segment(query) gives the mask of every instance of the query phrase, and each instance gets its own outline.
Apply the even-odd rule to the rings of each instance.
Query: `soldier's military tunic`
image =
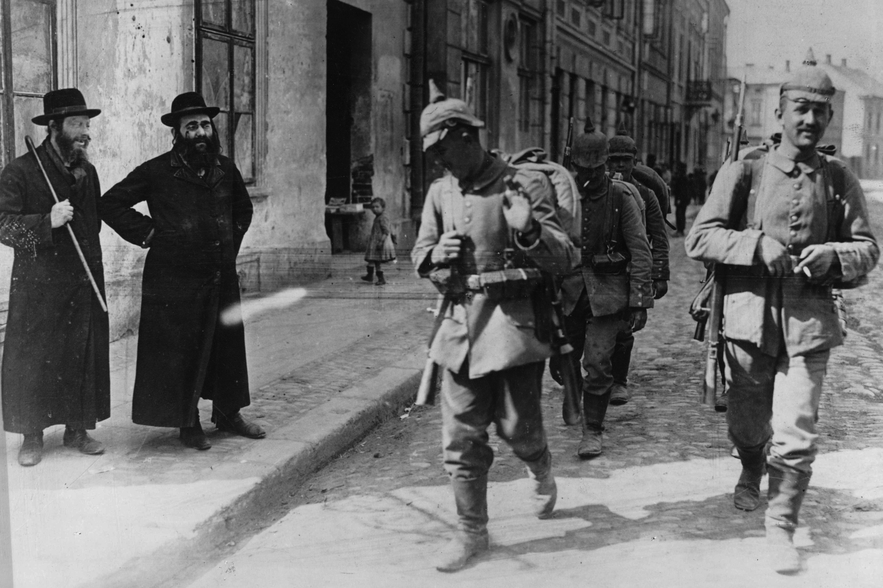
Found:
[[[820,395],[830,350],[844,342],[831,294],[831,280],[839,278],[847,281],[867,273],[876,263],[880,252],[869,225],[866,201],[857,179],[842,162],[814,154],[809,160],[797,162],[783,155],[778,148],[772,148],[765,158],[725,165],[719,173],[708,200],[700,211],[684,244],[690,258],[727,265],[724,311],[724,334],[726,341],[726,375],[729,400],[727,415],[731,438],[737,447],[750,450],[762,445],[773,434],[768,463],[781,469],[809,473],[816,453],[816,422]],[[804,248],[815,243],[833,246],[841,274],[808,278],[802,273],[781,278],[769,276],[758,259],[758,242],[764,234],[780,242],[796,260]],[[753,218],[745,218],[752,174],[761,173]],[[825,174],[840,174],[844,179],[844,193],[829,192]],[[835,222],[836,198],[842,199],[842,219],[834,229],[835,241],[829,241],[829,223]]]
[[[430,350],[430,357],[443,368],[442,399],[445,466],[453,479],[472,480],[485,475],[493,459],[492,449],[488,446],[486,428],[490,422],[496,422],[498,435],[512,445],[515,454],[526,461],[538,460],[547,450],[540,408],[540,381],[544,361],[552,352],[549,342],[537,336],[537,318],[531,298],[494,301],[481,292],[471,292],[454,300],[442,321]],[[574,248],[563,231],[555,214],[550,184],[543,173],[515,170],[496,156],[487,169],[469,185],[460,185],[455,177],[449,175],[435,181],[428,191],[412,259],[420,275],[425,277],[438,268],[432,264],[431,256],[441,234],[456,228],[464,237],[459,270],[463,276],[503,269],[505,248],[515,248],[515,266],[535,266],[552,273],[560,273],[570,268]],[[504,178],[511,174],[530,199],[534,218],[541,226],[539,240],[528,248],[512,235],[503,213]]]

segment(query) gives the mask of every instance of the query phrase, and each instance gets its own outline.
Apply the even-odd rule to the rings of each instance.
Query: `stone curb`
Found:
[[[243,477],[245,471],[253,472],[255,463],[263,465],[259,481],[226,504],[222,504],[210,517],[195,526],[192,536],[175,539],[149,554],[134,558],[107,576],[89,582],[89,587],[152,588],[176,588],[187,583],[182,576],[191,576],[194,564],[206,561],[219,549],[233,548],[232,539],[242,532],[256,529],[263,514],[285,503],[294,492],[310,475],[330,462],[333,458],[352,446],[379,424],[399,413],[403,407],[412,403],[416,395],[426,357],[424,349],[407,354],[393,365],[383,368],[374,376],[348,389],[281,428],[270,432],[269,437],[256,442],[243,453],[236,455],[236,461],[224,463],[214,471],[232,479]]]

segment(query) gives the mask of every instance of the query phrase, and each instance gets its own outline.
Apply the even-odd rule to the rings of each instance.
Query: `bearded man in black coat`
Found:
[[[102,219],[124,239],[149,250],[145,261],[136,373],[133,398],[133,423],[146,425],[179,428],[183,445],[202,450],[212,447],[201,426],[197,405],[200,398],[213,400],[212,420],[219,429],[255,439],[266,436],[261,427],[244,419],[239,410],[250,404],[243,321],[220,321],[221,314],[237,314],[240,297],[236,258],[254,210],[241,175],[234,162],[220,154],[220,140],[212,119],[220,110],[216,107],[207,107],[201,94],[190,92],[175,97],[170,112],[160,119],[171,128],[174,141],[172,150],[142,164],[100,198],[98,209]],[[146,201],[150,216],[144,215],[131,207]]]
[[[48,126],[48,136],[35,150],[38,160],[29,152],[10,162],[0,173],[0,242],[14,249],[6,338],[2,368],[2,402],[4,430],[25,435],[18,457],[21,466],[34,466],[42,460],[43,430],[56,424],[66,424],[62,444],[90,455],[102,454],[105,447],[86,432],[110,416],[109,338],[108,317],[96,295],[65,225],[71,226],[98,289],[104,297],[102,254],[99,239],[100,221],[95,207],[101,191],[96,170],[88,161],[90,119],[101,111],[87,108],[81,91],[70,88],[51,91],[44,96],[44,114],[31,119],[35,124]],[[42,164],[59,200],[57,204],[39,166]]]

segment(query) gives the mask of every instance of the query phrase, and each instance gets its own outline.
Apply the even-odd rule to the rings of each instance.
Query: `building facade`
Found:
[[[609,136],[624,128],[637,139],[642,156],[671,167],[677,162],[709,169],[720,156],[723,134],[721,81],[728,9],[721,0],[0,0],[0,166],[24,152],[24,135],[41,138],[46,131],[29,123],[42,109],[42,95],[50,89],[76,86],[102,114],[92,121],[91,157],[106,190],[140,163],[171,148],[171,134],[159,121],[177,94],[196,89],[222,111],[215,120],[223,139],[224,153],[235,160],[247,182],[256,213],[238,259],[243,291],[268,291],[327,275],[334,252],[363,250],[373,218],[363,206],[375,195],[385,198],[403,250],[412,244],[428,184],[442,172],[422,153],[418,118],[427,101],[430,78],[450,96],[464,98],[487,124],[481,135],[487,147],[512,152],[538,145],[560,162],[571,117],[579,134],[588,118]],[[102,234],[114,337],[137,328],[143,252],[105,229]],[[0,247],[0,275],[10,275],[12,251]],[[0,280],[0,300],[6,301],[9,281]]]
[[[373,219],[359,205],[375,195],[385,197],[390,218],[409,221],[411,215],[406,187],[407,18],[409,5],[399,0],[18,0],[0,2],[0,43],[3,47],[0,122],[3,164],[25,151],[25,134],[40,142],[47,132],[29,121],[42,111],[42,95],[50,89],[77,86],[101,115],[92,120],[90,153],[105,191],[140,163],[170,149],[172,136],[159,121],[177,94],[196,89],[221,110],[215,121],[223,140],[223,152],[235,160],[247,184],[256,212],[239,257],[240,282],[245,292],[266,291],[327,275],[333,247],[363,248]],[[144,253],[105,229],[102,234],[113,336],[136,329],[140,305],[140,279]],[[0,276],[10,275],[12,249],[0,246]],[[5,278],[0,286],[4,310],[9,284]]]

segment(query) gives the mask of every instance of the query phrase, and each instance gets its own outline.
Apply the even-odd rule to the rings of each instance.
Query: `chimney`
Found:
[[[832,63],[832,55],[830,54],[826,54],[826,64],[831,65]]]
[[[845,68],[847,67],[847,59],[845,58],[844,57],[841,61],[841,66]]]
[[[791,69],[790,64],[790,60],[786,60],[785,69],[785,71],[790,73]]]

